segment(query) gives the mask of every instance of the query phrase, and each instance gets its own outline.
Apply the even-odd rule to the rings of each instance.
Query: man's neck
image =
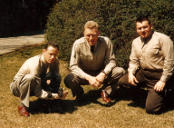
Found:
[[[43,63],[47,65],[48,64],[45,59],[43,54],[41,54],[41,59],[42,63]]]

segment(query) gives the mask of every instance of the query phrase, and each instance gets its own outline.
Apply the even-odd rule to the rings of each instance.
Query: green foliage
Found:
[[[135,20],[137,16],[142,15],[148,15],[152,21],[156,30],[163,32],[171,37],[174,33],[174,5],[172,0],[106,0],[99,0],[101,1],[95,0],[63,0],[56,4],[52,10],[48,17],[46,32],[48,41],[52,41],[58,43],[60,46],[60,57],[66,60],[69,60],[72,45],[75,40],[83,36],[83,26],[87,20],[93,20],[99,23],[100,27],[101,35],[108,36],[112,41],[114,45],[114,49],[116,56],[118,65],[127,68],[131,45],[132,40],[137,36],[135,29]]]

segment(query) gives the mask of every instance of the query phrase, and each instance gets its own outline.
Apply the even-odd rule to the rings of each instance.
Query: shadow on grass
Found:
[[[128,104],[128,106],[136,107],[145,108],[146,99],[148,91],[146,89],[142,88],[127,88],[121,87],[118,91],[117,98],[115,100],[119,101],[122,100],[131,100],[131,103]],[[165,108],[161,111],[163,113],[174,110],[174,90],[172,91],[167,93],[167,94],[164,100],[165,104]]]
[[[122,100],[128,100],[132,102],[127,105],[130,106],[135,107],[139,107],[144,108],[145,107],[145,103],[147,94],[147,90],[138,88],[126,88],[122,87],[118,89],[117,90],[115,94],[111,97],[112,101],[111,103],[99,102],[98,99],[99,98],[101,97],[100,93],[102,92],[100,91],[106,87],[104,87],[98,90],[93,90],[89,91],[86,95],[87,98],[88,96],[88,101],[89,103],[94,102],[92,103],[98,104],[105,107],[110,107],[114,105],[118,102]]]
[[[121,87],[120,89],[119,87],[118,94],[117,101],[122,100],[129,100],[132,102],[128,104],[128,106],[137,107],[145,108],[145,104],[147,95],[147,90],[146,90],[142,88],[127,88]]]
[[[62,114],[69,113],[73,113],[73,111],[77,110],[77,107],[88,105],[92,103],[97,104],[98,104],[105,107],[109,107],[115,104],[117,102],[115,101],[114,101],[110,103],[99,102],[98,99],[99,97],[100,99],[100,94],[101,90],[90,90],[84,95],[84,99],[82,101],[70,100],[47,100],[39,99],[30,102],[30,108],[29,110],[31,114],[46,113],[58,113]]]
[[[30,110],[29,110],[31,114],[44,113],[60,113],[58,114],[73,113],[77,108],[75,106],[73,101],[71,100],[49,100],[37,99],[37,100],[30,102]]]
[[[104,107],[109,107],[115,104],[117,102],[115,100],[110,103],[106,103],[103,101],[99,101],[99,98],[101,98],[101,91],[103,88],[96,90],[91,90],[89,91],[85,94],[84,95],[83,101],[81,101],[75,104],[78,106],[82,106],[87,105],[91,103],[98,104]]]
[[[132,102],[127,105],[129,106],[136,107],[145,108],[146,97],[147,95],[147,90],[143,89],[135,88],[119,88],[116,93],[115,98],[112,98],[112,102],[111,103],[107,103],[97,100],[100,98],[100,94],[102,89],[96,90],[91,90],[86,93],[84,97],[85,97],[82,101],[78,102],[74,100],[44,100],[38,99],[34,101],[30,102],[30,112],[31,114],[44,113],[60,113],[58,114],[72,113],[79,108],[76,107],[78,107],[88,105],[92,103],[102,105],[100,106],[106,107],[110,107],[116,104],[116,102],[123,100],[127,100]],[[171,103],[167,107],[164,112],[170,111],[174,109],[174,102],[169,102],[172,100],[174,96],[173,92],[172,94],[172,98],[167,100],[166,102]]]

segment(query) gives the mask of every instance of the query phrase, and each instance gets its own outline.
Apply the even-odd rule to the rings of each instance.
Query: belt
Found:
[[[143,71],[156,72],[163,72],[163,70],[161,69],[142,69]]]

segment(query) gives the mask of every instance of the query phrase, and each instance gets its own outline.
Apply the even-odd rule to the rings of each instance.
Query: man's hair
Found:
[[[136,23],[138,22],[142,22],[146,20],[146,22],[147,20],[150,25],[151,23],[151,22],[148,17],[149,16],[139,16],[138,18],[137,16]]]
[[[93,28],[98,29],[99,27],[99,26],[97,22],[93,21],[87,21],[84,26],[84,30],[87,28],[91,29],[95,29]]]
[[[50,46],[55,47],[53,48],[57,48],[58,51],[59,49],[59,48],[58,44],[53,43],[49,42],[45,44],[44,49],[46,49]]]

